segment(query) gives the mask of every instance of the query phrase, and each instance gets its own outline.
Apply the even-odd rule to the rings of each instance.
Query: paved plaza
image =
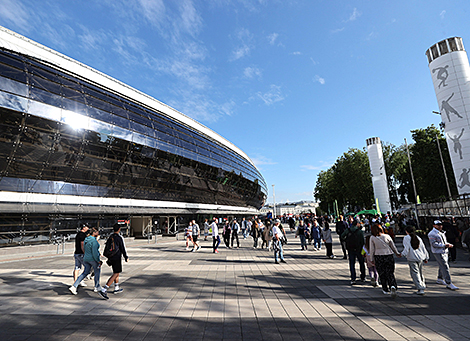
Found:
[[[288,232],[289,243],[285,249],[286,264],[275,265],[272,252],[252,248],[252,239],[243,240],[241,249],[228,249],[221,245],[219,254],[213,254],[210,241],[202,242],[202,249],[194,253],[185,250],[184,242],[165,239],[154,244],[139,240],[128,244],[129,263],[125,263],[121,281],[124,292],[118,295],[110,294],[110,300],[102,300],[93,290],[92,280],[74,296],[67,290],[72,282],[73,258],[71,254],[0,261],[0,340],[290,340],[470,340],[470,295],[468,254],[459,249],[459,261],[451,267],[452,280],[461,290],[453,292],[435,283],[438,268],[434,260],[425,265],[428,288],[424,297],[416,296],[405,260],[397,260],[396,272],[400,295],[394,300],[369,284],[350,286],[348,262],[341,257],[326,260],[325,251],[300,251],[299,240]],[[104,264],[101,284],[111,275],[110,268]],[[337,255],[342,255],[336,235],[334,250]]]

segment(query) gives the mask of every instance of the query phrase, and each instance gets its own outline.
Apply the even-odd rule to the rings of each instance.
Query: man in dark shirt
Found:
[[[458,242],[459,241],[460,233],[456,226],[452,224],[449,218],[445,217],[443,220],[443,231],[445,231],[447,241],[455,246]],[[448,249],[450,254],[450,261],[455,263],[456,259],[456,255],[457,251],[455,247]]]
[[[124,257],[125,261],[128,262],[128,258],[126,250],[123,239],[120,235],[121,227],[118,223],[113,226],[114,233],[108,238],[113,238],[115,244],[118,251],[114,256],[108,259],[107,264],[111,266],[113,270],[113,273],[108,280],[105,285],[104,290],[106,292],[110,285],[114,282],[114,294],[122,293],[123,289],[119,287],[119,276],[122,271],[122,257]]]
[[[73,273],[74,282],[76,281],[79,275],[80,269],[81,271],[82,266],[84,266],[84,241],[87,236],[87,232],[89,228],[87,224],[84,224],[81,229],[77,234],[75,238],[75,251],[74,253],[75,265]],[[86,286],[86,284],[82,281],[79,286]]]
[[[340,215],[337,220],[336,225],[336,232],[341,238],[341,236],[348,227],[347,223],[344,220],[342,215]],[[346,247],[346,243],[340,239],[340,241],[343,253],[343,259],[347,259]]]

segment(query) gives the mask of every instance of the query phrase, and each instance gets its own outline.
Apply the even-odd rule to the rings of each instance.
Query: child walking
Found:
[[[371,285],[375,287],[377,286],[379,277],[374,263],[371,258],[371,256],[369,252],[370,242],[370,235],[366,237],[366,241],[363,247],[362,253],[364,257],[365,255],[368,271],[369,271],[369,275],[371,278]]]

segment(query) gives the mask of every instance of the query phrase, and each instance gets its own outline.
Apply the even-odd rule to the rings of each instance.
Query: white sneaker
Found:
[[[397,290],[393,285],[391,288],[391,295],[392,299],[395,299],[397,295]]]
[[[95,293],[101,290],[103,288],[99,287],[94,287],[94,291]]]
[[[87,284],[82,280],[79,284],[79,286],[83,287],[87,287]]]
[[[71,286],[70,288],[69,286],[69,290],[73,295],[77,295],[77,290],[75,286]]]
[[[453,284],[453,283],[451,283],[447,285],[447,288],[451,290],[456,290],[460,289]]]
[[[388,291],[382,290],[383,292],[383,294],[388,295],[391,293]]]
[[[419,289],[416,293],[419,295],[425,295],[424,289]]]
[[[445,285],[446,285],[446,282],[442,279],[437,279],[436,283],[438,284]]]

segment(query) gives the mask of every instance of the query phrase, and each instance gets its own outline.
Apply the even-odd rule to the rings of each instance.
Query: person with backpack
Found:
[[[94,274],[95,290],[103,299],[108,299],[106,292],[102,287],[100,291],[100,274],[102,262],[100,259],[100,253],[99,251],[100,245],[97,239],[99,235],[99,231],[95,228],[91,228],[91,235],[85,238],[84,243],[84,270],[69,289],[69,290],[73,295],[77,295],[77,288],[80,283],[90,272],[91,268],[95,269],[94,270]]]
[[[308,230],[306,226],[304,224],[304,220],[300,220],[299,225],[297,228],[296,234],[295,237],[299,236],[301,244],[301,250],[307,250],[307,245],[306,236],[308,236]]]
[[[357,220],[352,220],[351,227],[344,231],[340,238],[346,243],[346,248],[348,252],[349,263],[351,279],[350,285],[356,285],[356,275],[355,264],[357,258],[360,268],[360,281],[365,283],[365,268],[364,259],[361,253],[364,242],[364,236],[363,232],[358,224]]]
[[[384,231],[380,224],[374,224],[371,229],[372,236],[370,239],[370,249],[369,249],[371,260],[375,264],[381,283],[384,294],[390,294],[394,299],[397,295],[397,283],[394,275],[395,265],[393,254],[394,254],[401,258],[401,254],[398,251],[391,237],[387,234]]]
[[[121,226],[118,224],[116,224],[112,227],[114,232],[108,239],[105,246],[105,250],[102,254],[108,258],[107,264],[112,267],[113,273],[108,280],[106,284],[103,289],[106,294],[111,284],[114,283],[114,289],[113,293],[116,294],[120,293],[124,290],[119,286],[119,277],[122,270],[122,257],[124,257],[125,261],[128,262],[128,257],[124,243],[124,239],[120,236]]]

